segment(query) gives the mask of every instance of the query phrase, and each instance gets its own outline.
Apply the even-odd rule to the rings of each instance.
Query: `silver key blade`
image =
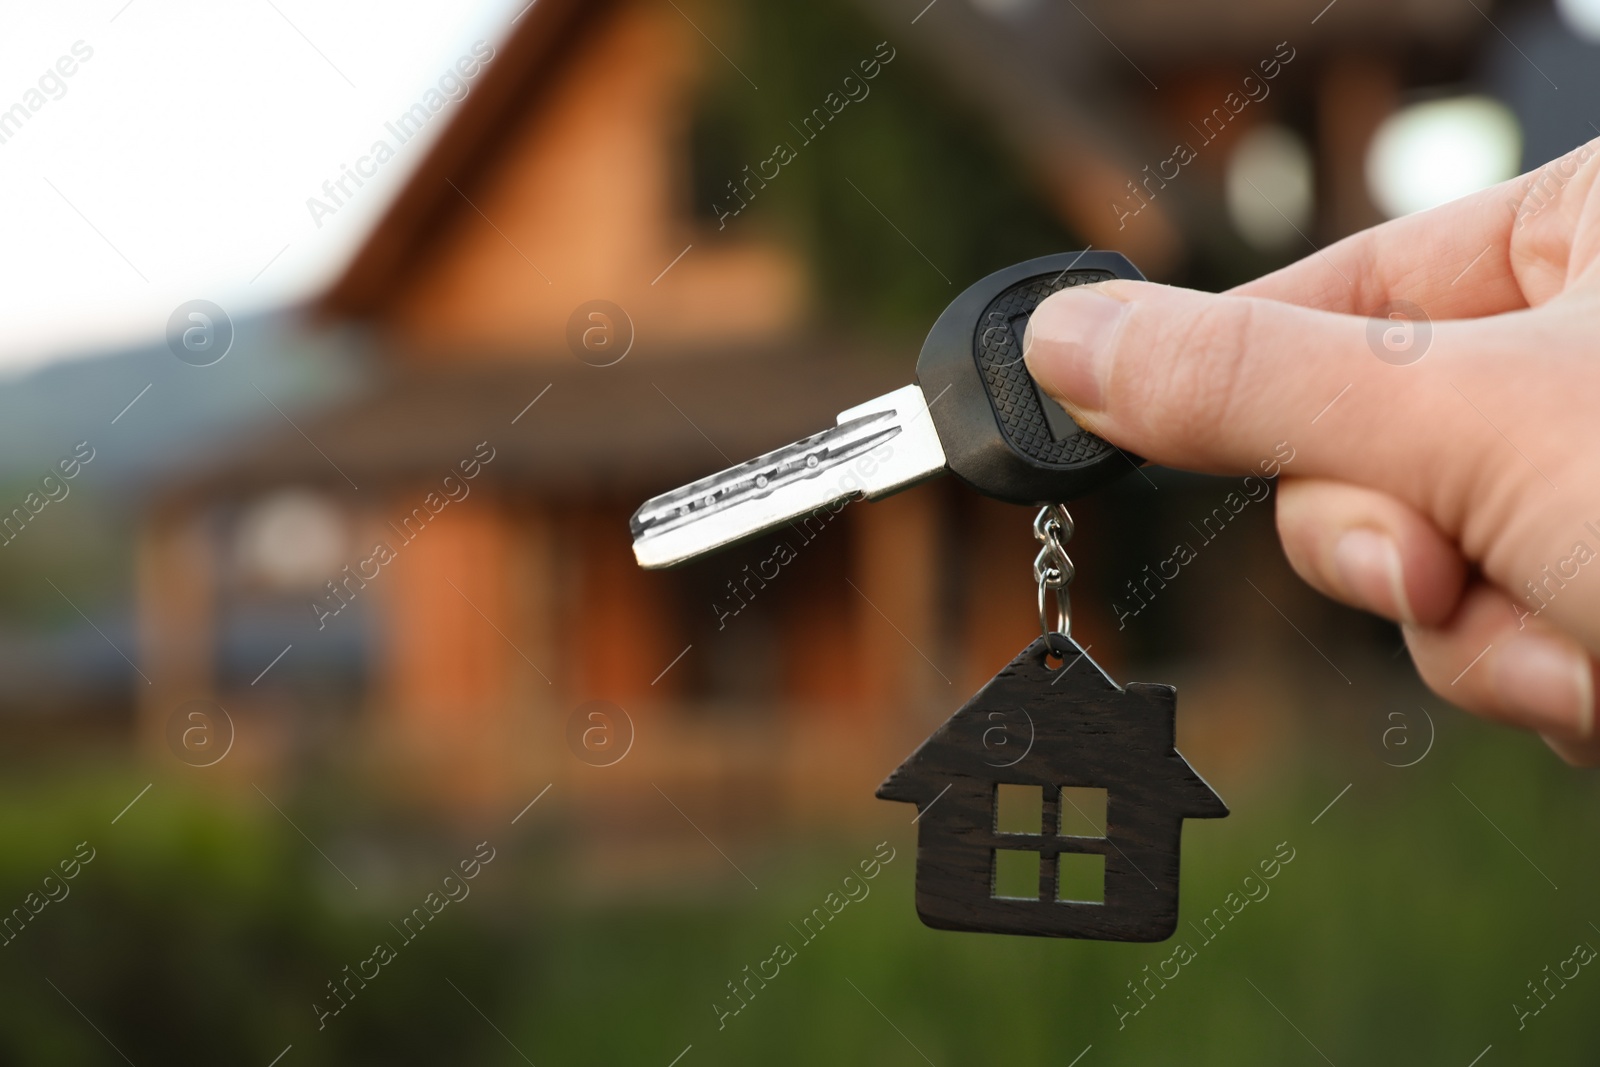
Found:
[[[635,556],[641,568],[654,569],[672,566],[776,528],[857,495],[876,500],[913,485],[945,470],[946,460],[920,387],[912,384],[841,413],[832,428],[647,501],[631,518]]]

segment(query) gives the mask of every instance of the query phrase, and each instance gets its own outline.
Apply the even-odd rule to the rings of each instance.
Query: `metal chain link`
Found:
[[[1055,637],[1070,637],[1071,616],[1068,586],[1075,576],[1075,567],[1064,547],[1074,534],[1074,522],[1063,504],[1046,505],[1038,512],[1033,525],[1034,537],[1042,546],[1033,563],[1033,574],[1038,587],[1038,606],[1041,631],[1048,647],[1059,655],[1063,650]],[[1054,592],[1056,625],[1052,628],[1047,608],[1047,590]]]

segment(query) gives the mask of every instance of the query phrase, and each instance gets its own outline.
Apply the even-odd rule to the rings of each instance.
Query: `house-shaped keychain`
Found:
[[[926,925],[943,929],[1131,941],[1159,941],[1171,936],[1177,925],[1180,842],[1183,818],[1224,818],[1229,809],[1174,747],[1176,693],[1172,686],[1144,683],[1117,686],[1073,640],[1057,637],[1066,647],[1062,666],[1051,669],[1044,639],[1036,640],[951,717],[883,782],[876,796],[918,805],[916,907]]]

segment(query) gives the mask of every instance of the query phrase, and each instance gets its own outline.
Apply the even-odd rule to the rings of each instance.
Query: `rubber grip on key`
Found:
[[[1022,357],[1022,339],[1028,318],[1048,295],[1070,286],[1114,279],[1144,280],[1138,269],[1121,253],[1092,251],[1056,254],[1021,263],[984,278],[956,298],[930,331],[917,365],[917,378],[928,401],[951,471],[986,495],[1018,504],[1043,504],[1072,500],[1134,469],[1141,461],[1079,426],[1056,402],[1043,394],[1028,372]]]

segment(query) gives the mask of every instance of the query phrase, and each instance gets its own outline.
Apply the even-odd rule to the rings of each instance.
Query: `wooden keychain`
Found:
[[[1226,817],[1227,806],[1175,748],[1176,689],[1161,683],[1116,684],[1071,636],[1068,589],[1075,569],[1063,546],[1074,526],[1064,505],[1042,508],[1033,525],[1042,547],[1034,565],[1042,633],[955,713],[883,782],[876,796],[917,805],[916,910],[925,924],[940,929],[1125,941],[1162,941],[1173,935],[1177,923],[1182,820]],[[1027,865],[1037,861],[1037,890],[1024,895],[1000,895],[999,873],[1003,865]],[[1022,797],[1022,811],[1039,813],[1037,825],[1001,828],[1001,798]],[[1081,877],[1062,878],[1073,866],[1090,869],[1088,888]],[[1103,816],[1085,802],[1103,790]],[[1053,630],[1046,609],[1053,592],[1056,610]]]
[[[1035,564],[1042,634],[952,717],[883,783],[877,796],[918,805],[917,908],[925,922],[939,928],[1123,940],[1162,940],[1172,934],[1177,916],[1179,845],[1183,818],[1223,817],[1228,809],[1174,748],[1175,689],[1159,684],[1116,685],[1071,637],[1067,585],[1074,572],[1063,547],[1073,528],[1064,504],[1051,504],[1035,520],[1035,534],[1044,546]],[[646,568],[673,567],[857,496],[878,500],[948,471],[988,497],[1023,505],[1075,499],[1136,468],[1142,461],[1090,432],[1034,383],[1025,363],[1027,325],[1041,302],[1062,289],[1143,275],[1120,253],[1086,250],[1039,257],[996,271],[963,290],[933,324],[917,361],[915,382],[839,413],[836,426],[646,501],[629,521],[636,560]],[[1037,794],[1039,819],[1019,831],[999,828],[997,801],[1014,788]],[[997,896],[999,867],[1037,860],[1037,893]],[[1068,817],[1078,789],[1104,790],[1104,817],[1080,834]],[[1095,891],[1080,891],[1059,872],[1082,861],[1104,865]],[[1058,609],[1054,630],[1045,611],[1050,591]]]

